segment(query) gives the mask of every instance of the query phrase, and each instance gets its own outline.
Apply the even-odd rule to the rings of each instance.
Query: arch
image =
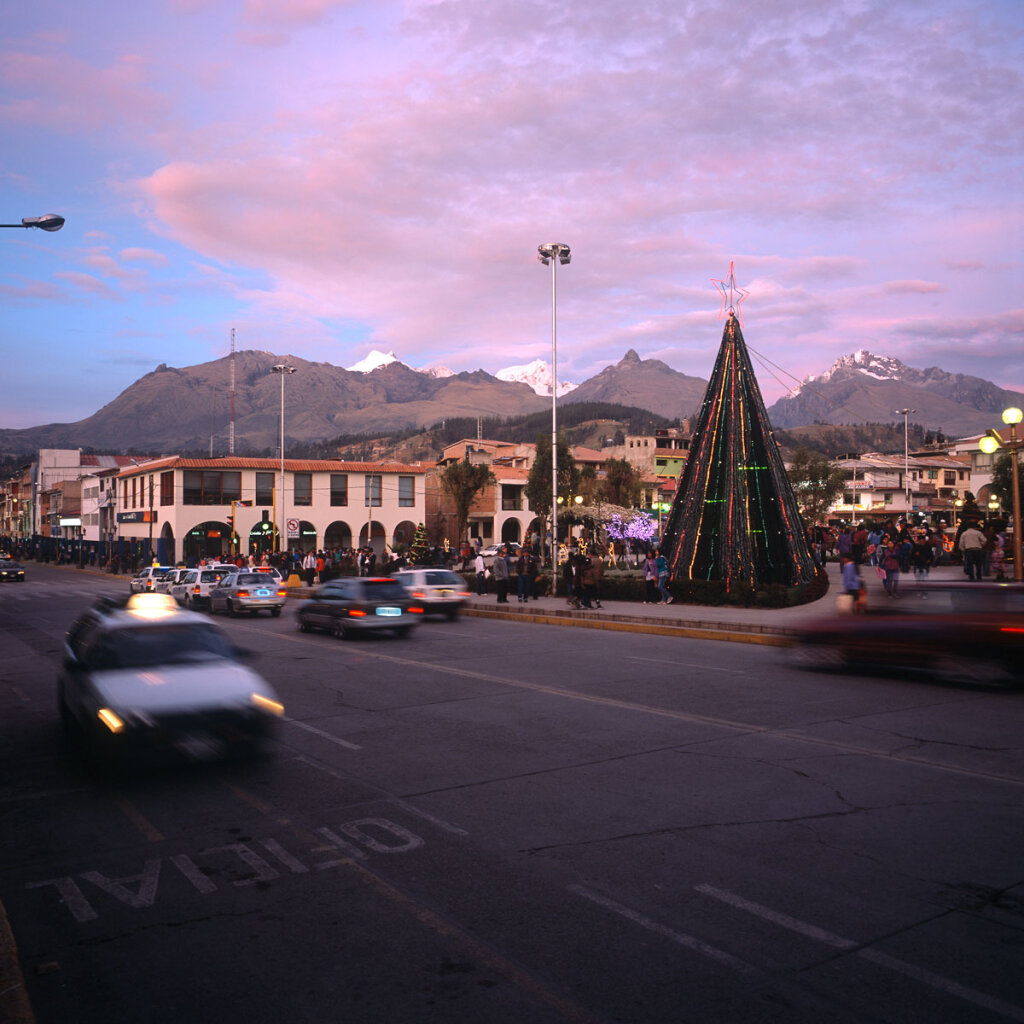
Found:
[[[176,564],[175,553],[175,541],[173,529],[169,522],[165,522],[157,539],[157,559],[161,565],[172,565]]]
[[[268,520],[255,523],[249,532],[246,553],[252,553],[261,557],[264,552],[271,552],[279,550],[279,541],[280,535],[275,524]]]
[[[345,521],[335,521],[328,525],[324,533],[324,547],[328,549],[341,548],[348,549],[352,547],[352,532],[350,527]]]
[[[363,525],[360,531],[359,542],[359,547],[364,547],[371,546],[378,556],[382,554],[386,543],[386,534],[383,526],[380,522],[375,520],[372,523]],[[372,527],[372,533],[369,537],[367,532],[368,526]]]
[[[185,535],[182,541],[182,557],[188,564],[193,558],[197,561],[202,558],[220,560],[227,557],[230,552],[231,531],[227,523],[222,521],[204,521],[193,526]]]
[[[392,550],[402,546],[406,549],[411,548],[416,532],[416,524],[408,520],[399,523],[394,529],[392,536],[391,544]]]
[[[313,524],[305,520],[300,520],[300,535],[298,539],[294,539],[290,542],[292,547],[298,548],[304,552],[318,549],[317,539],[318,537],[318,532]]]
[[[522,539],[521,525],[518,519],[513,517],[508,519],[502,524],[501,535],[501,543],[509,543],[511,542],[520,543]]]

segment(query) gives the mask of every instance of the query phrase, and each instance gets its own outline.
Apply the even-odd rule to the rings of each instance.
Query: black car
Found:
[[[25,570],[20,564],[12,560],[4,559],[0,561],[0,581],[10,581],[24,582],[25,578]]]
[[[795,631],[793,653],[796,664],[818,669],[867,668],[923,675],[930,679],[991,686],[1021,686],[1024,682],[1024,585],[1012,582],[958,582],[926,583],[899,591],[899,597],[866,614],[840,614],[808,622]]]
[[[381,630],[390,631],[400,637],[405,636],[422,621],[423,605],[413,600],[398,579],[383,577],[341,577],[330,581],[317,588],[311,597],[300,604],[297,613],[298,628],[303,631],[317,629],[329,631],[339,638],[348,638],[355,634]]]

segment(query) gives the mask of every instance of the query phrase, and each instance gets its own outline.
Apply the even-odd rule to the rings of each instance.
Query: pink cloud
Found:
[[[76,271],[57,271],[53,275],[86,292],[90,293],[107,300],[121,302],[122,298],[119,293],[97,278],[91,275]]]

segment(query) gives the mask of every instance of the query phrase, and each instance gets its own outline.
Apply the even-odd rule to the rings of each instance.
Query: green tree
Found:
[[[993,466],[991,490],[999,500],[1005,513],[1011,514],[1013,507],[1013,471],[1011,456],[1008,452],[1003,452],[997,456]],[[1024,468],[1018,462],[1018,484],[1022,475]],[[1024,494],[1019,496],[1024,499]]]
[[[416,565],[428,565],[432,563],[432,549],[429,543],[424,525],[421,523],[417,526],[410,552],[411,562]]]
[[[531,509],[539,518],[550,519],[552,500],[552,467],[550,435],[541,434],[537,437],[535,458],[530,470],[525,492]],[[558,493],[564,496],[579,493],[580,474],[564,433],[559,433],[557,454],[558,468]]]
[[[796,452],[787,474],[794,491],[798,505],[807,525],[815,525],[824,522],[827,511],[844,489],[845,480],[843,470],[833,465],[826,456],[811,452],[805,447],[801,447]]]
[[[626,459],[612,459],[607,460],[605,466],[606,473],[603,483],[603,495],[608,502],[628,508],[639,505],[642,487],[642,482],[640,474],[636,467]]]
[[[489,484],[495,483],[495,478],[489,466],[469,463],[468,455],[460,462],[452,463],[441,472],[439,479],[443,491],[451,497],[455,505],[456,515],[456,534],[455,543],[460,546],[464,543],[470,508],[477,495]]]

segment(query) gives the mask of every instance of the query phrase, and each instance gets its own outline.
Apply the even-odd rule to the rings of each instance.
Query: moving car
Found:
[[[422,619],[424,605],[412,599],[408,592],[395,577],[339,577],[319,586],[310,597],[299,605],[297,613],[298,628],[303,631],[317,629],[329,631],[339,638],[348,638],[358,633],[387,630],[400,637],[406,636]]]
[[[130,593],[155,592],[157,582],[174,569],[170,566],[147,566],[136,574],[129,582]]]
[[[507,556],[511,559],[517,559],[521,545],[516,542],[507,542],[502,544],[496,544],[485,547],[481,549],[480,553],[483,558],[486,567],[491,567],[494,558],[499,550],[504,546]]]
[[[443,614],[450,620],[455,620],[461,609],[469,599],[470,592],[463,577],[450,570],[435,568],[402,569],[395,577],[409,592],[410,596],[424,606],[424,614]]]
[[[802,624],[794,634],[793,660],[800,666],[821,669],[868,668],[924,674],[929,678],[979,685],[1024,685],[1024,585],[1015,582],[959,581],[927,583],[901,589],[897,598],[866,614],[836,615]]]
[[[58,678],[58,710],[66,733],[90,761],[109,762],[117,758],[175,752],[204,761],[237,750],[256,750],[285,711],[272,686],[243,663],[239,652],[205,616],[179,609],[168,594],[136,594],[123,601],[104,598],[74,623],[66,636],[63,661]]]
[[[23,567],[15,561],[8,559],[0,559],[0,581],[9,581],[24,582],[25,578],[25,571]]]
[[[244,571],[226,574],[209,589],[209,608],[211,615],[223,610],[233,617],[243,612],[254,615],[261,610],[268,610],[274,618],[280,616],[287,597],[287,590],[275,579],[267,574]]]
[[[189,609],[209,606],[209,590],[227,575],[225,572],[205,568],[187,570],[179,580],[169,586],[168,593],[180,604]]]

